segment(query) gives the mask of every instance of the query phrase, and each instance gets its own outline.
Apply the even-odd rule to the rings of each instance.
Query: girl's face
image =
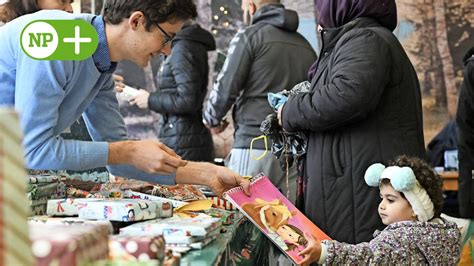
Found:
[[[299,245],[298,242],[298,241],[300,237],[301,236],[288,226],[284,225],[282,225],[277,229],[277,233],[282,239],[294,244]]]
[[[414,213],[412,208],[410,204],[398,191],[394,190],[392,186],[387,184],[380,187],[380,196],[382,200],[379,205],[378,211],[384,225],[388,225],[396,222],[405,221],[417,221],[416,216],[414,217]]]
[[[72,13],[73,11],[71,3],[74,1],[72,0],[37,0],[38,7],[40,10],[47,9],[56,9],[61,10]]]

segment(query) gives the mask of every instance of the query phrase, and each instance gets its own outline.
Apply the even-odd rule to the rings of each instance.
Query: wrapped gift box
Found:
[[[66,178],[62,176],[56,175],[29,175],[27,178],[28,183],[31,184],[41,184],[56,183],[60,181],[64,181]]]
[[[26,194],[26,184],[25,180],[26,176],[26,172],[24,168],[23,151],[21,143],[21,133],[18,116],[13,110],[0,109],[0,209],[0,265],[32,265],[33,261],[28,234],[28,228],[26,220],[29,209]]]
[[[40,266],[47,265],[60,265],[69,266],[84,265],[99,260],[108,258],[108,228],[105,224],[69,225],[70,226],[50,223],[43,224],[35,223],[30,225],[30,237],[33,255],[36,259],[36,265]]]
[[[208,243],[211,239],[215,239],[215,237],[221,233],[221,228],[217,228],[212,231],[208,232],[205,236],[191,236],[189,231],[187,231],[180,229],[163,229],[162,233],[167,245],[175,245],[188,246],[192,248],[191,244],[196,243]]]
[[[114,234],[114,228],[112,222],[105,220],[99,220],[95,221],[80,219],[76,217],[59,218],[59,217],[38,216],[28,217],[28,225],[33,226],[36,224],[43,225],[47,224],[48,225],[71,226],[75,227],[84,225],[85,226],[94,226],[98,225],[105,230],[107,227],[107,234]]]
[[[79,208],[78,213],[80,219],[86,219],[120,221],[128,222],[131,221],[141,221],[153,219],[161,217],[168,217],[172,216],[172,206],[170,202],[166,201],[152,201],[128,199],[123,199],[121,200],[93,200],[81,203],[78,207]]]
[[[218,197],[210,197],[210,198],[213,202],[213,206],[216,208],[218,208],[226,210],[232,211],[236,210],[235,206],[230,202],[225,199]]]
[[[221,219],[223,225],[229,225],[231,224],[233,219],[235,219],[236,215],[236,212],[234,211],[227,211],[222,209],[212,208],[211,209],[205,210],[204,213],[212,217]]]
[[[28,200],[29,209],[28,212],[28,216],[39,215],[46,215],[47,205],[48,199],[46,198],[40,198],[42,199]]]
[[[138,192],[130,190],[126,190],[124,193],[124,197],[134,199],[140,199],[156,201],[164,201],[162,200],[168,201],[172,203],[173,208],[179,207],[187,204],[187,202],[174,200],[161,197]]]
[[[180,250],[176,248],[182,248],[197,249],[201,249],[203,248],[217,238],[217,236],[210,236],[212,237],[208,237],[198,242],[191,243],[187,244],[180,244],[166,243],[166,247],[167,249],[178,250]]]
[[[119,259],[123,258],[127,260],[131,260],[135,259],[140,261],[157,260],[163,262],[165,255],[165,240],[160,236],[152,236],[148,237],[142,236],[122,236],[118,235],[110,238],[109,243],[109,247],[110,251],[109,254],[111,259]]]
[[[56,198],[56,197],[58,193],[58,188],[59,182],[54,182],[56,183],[43,184],[45,183],[39,184],[30,184],[28,189],[28,198],[32,200],[38,199],[41,198]]]
[[[47,207],[47,215],[54,216],[78,216],[78,206],[82,206],[80,205],[88,202],[100,200],[102,199],[80,198],[68,198],[66,199],[65,199],[48,200]]]
[[[180,201],[190,201],[202,199],[206,199],[206,197],[199,189],[192,185],[182,184],[178,184],[173,186],[159,185],[155,185],[152,190],[146,193],[150,194],[154,196],[157,196]]]
[[[120,234],[129,235],[162,235],[168,232],[176,233],[178,231],[182,232],[183,235],[192,236],[206,236],[210,232],[222,226],[222,221],[218,218],[188,218],[186,219],[175,217],[163,219],[157,219],[149,221],[134,224],[120,229]]]

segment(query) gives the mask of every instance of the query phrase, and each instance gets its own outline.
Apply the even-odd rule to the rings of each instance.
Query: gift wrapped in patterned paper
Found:
[[[101,185],[100,191],[104,192],[115,191],[123,191],[130,190],[138,192],[144,192],[152,190],[154,186],[154,184],[138,180],[131,179],[117,178],[119,180],[117,180],[113,182],[108,182]]]
[[[166,242],[166,248],[168,249],[175,250],[179,251],[180,249],[177,248],[201,249],[213,241],[218,237],[216,236],[211,236],[209,237],[208,237],[199,241],[190,243],[188,244],[175,244]]]
[[[55,183],[66,180],[66,178],[65,176],[55,175],[47,175],[43,174],[41,175],[28,175],[27,179],[29,184],[44,184]]]
[[[21,133],[18,116],[13,110],[4,109],[0,109],[0,212],[0,265],[32,265],[34,260],[32,256],[28,234],[28,228],[26,220],[29,210],[27,199],[25,194],[26,188],[26,172],[24,168],[23,151],[21,143]]]
[[[27,191],[28,199],[33,200],[45,198],[49,199],[53,199],[62,198],[66,196],[66,184],[64,183],[65,179],[64,177],[56,175],[29,175],[27,178]]]
[[[87,202],[100,200],[102,199],[84,198],[65,198],[67,199],[62,199],[48,200],[46,214],[50,216],[78,216],[78,206]]]
[[[163,229],[162,234],[164,238],[167,245],[189,245],[193,243],[197,243],[199,242],[203,243],[208,241],[212,238],[213,239],[221,233],[221,230],[225,230],[221,226],[209,232],[204,236],[191,236],[189,231],[181,229],[183,228]]]
[[[104,171],[105,172],[93,171],[95,172],[69,173],[62,173],[60,174],[65,175],[68,180],[76,180],[93,182],[98,183],[105,183],[109,181],[110,179],[110,175],[108,172]]]
[[[127,198],[136,199],[140,199],[156,201],[163,201],[163,200],[171,202],[173,208],[179,207],[187,204],[187,202],[174,200],[161,197],[157,196],[153,196],[148,194],[138,192],[130,190],[126,190],[124,193],[124,197]]]
[[[70,217],[64,218],[44,216],[33,216],[28,218],[28,225],[33,226],[36,224],[44,225],[45,224],[49,225],[72,226],[80,226],[82,225],[87,226],[91,226],[98,225],[105,230],[107,227],[107,234],[114,234],[114,228],[112,222],[105,220],[86,220],[75,217]]]
[[[128,257],[122,257],[114,259],[108,258],[110,259],[98,261],[91,264],[88,265],[90,266],[159,266],[163,265],[164,266],[169,266],[169,264],[163,263],[158,260],[154,260],[138,261],[132,256],[128,254]],[[172,264],[174,265],[179,266],[179,262],[178,264]]]
[[[39,215],[46,215],[48,198],[40,198],[42,199],[28,200],[29,209],[28,212],[28,216]]]
[[[91,193],[91,192],[76,188],[72,187],[68,187],[66,190],[66,193],[67,197],[76,198],[105,198],[102,194],[97,192],[95,193]]]
[[[54,182],[56,183],[40,184],[30,184],[28,187],[29,190],[27,191],[28,199],[32,200],[42,198],[46,198],[53,199],[57,197],[57,193],[59,182]]]
[[[65,225],[50,223],[41,224],[35,223],[29,225],[30,231],[30,237],[33,255],[36,259],[36,266],[51,265],[69,266],[84,265],[99,260],[108,258],[108,227],[103,224],[97,224]]]
[[[181,231],[183,235],[192,236],[206,236],[210,232],[222,226],[222,223],[220,219],[207,216],[207,218],[200,217],[194,218],[181,218],[174,216],[166,219],[157,219],[130,225],[120,229],[120,234],[125,235],[162,235],[167,232],[174,232]]]
[[[56,176],[62,178],[60,179],[84,181],[99,183],[107,183],[110,179],[110,174],[106,171],[93,171],[79,172],[59,170],[37,170],[27,169],[28,175],[35,175]]]
[[[228,225],[232,223],[232,219],[233,221],[236,217],[236,212],[234,211],[229,211],[221,209],[215,208],[210,208],[212,209],[204,210],[203,212],[208,215],[215,218],[220,218],[222,222],[223,225]]]
[[[124,236],[118,235],[116,236],[112,236],[109,240],[109,258],[113,260],[116,259],[137,260],[140,261],[157,260],[162,263],[164,261],[165,253],[165,240],[160,236]]]
[[[218,197],[210,197],[210,198],[213,202],[213,207],[230,211],[235,211],[236,209],[234,205],[230,202],[225,199]]]
[[[155,185],[151,191],[144,192],[147,194],[150,194],[154,196],[157,196],[180,201],[190,201],[202,199],[206,199],[206,197],[199,189],[192,185],[182,184],[170,186],[162,185]]]
[[[129,199],[123,199],[119,200],[93,200],[82,203],[78,205],[78,214],[80,219],[90,219],[105,220],[129,222],[132,221],[141,221],[153,219],[161,217],[168,217],[172,216],[172,206],[170,202],[166,201],[153,201]]]

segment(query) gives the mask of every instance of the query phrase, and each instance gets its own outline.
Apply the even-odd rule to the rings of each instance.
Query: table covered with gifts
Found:
[[[30,171],[27,177],[27,197],[29,205],[28,225],[33,257],[37,265],[48,265],[56,263],[60,265],[81,265],[87,263],[95,265],[123,265],[128,262],[132,265],[225,265],[230,263],[251,264],[265,256],[257,256],[258,251],[265,253],[262,243],[268,244],[262,234],[239,212],[226,200],[210,195],[206,188],[190,185],[163,186],[130,179],[113,178],[104,177],[104,173],[74,174],[47,171],[37,172]]]

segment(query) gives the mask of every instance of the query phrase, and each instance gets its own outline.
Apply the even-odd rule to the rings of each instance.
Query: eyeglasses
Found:
[[[174,38],[174,35],[173,37],[169,35],[166,31],[162,30],[164,29],[160,27],[158,23],[156,23],[156,25],[158,28],[163,34],[165,38],[165,40],[162,44],[162,47],[164,47],[172,42]]]

